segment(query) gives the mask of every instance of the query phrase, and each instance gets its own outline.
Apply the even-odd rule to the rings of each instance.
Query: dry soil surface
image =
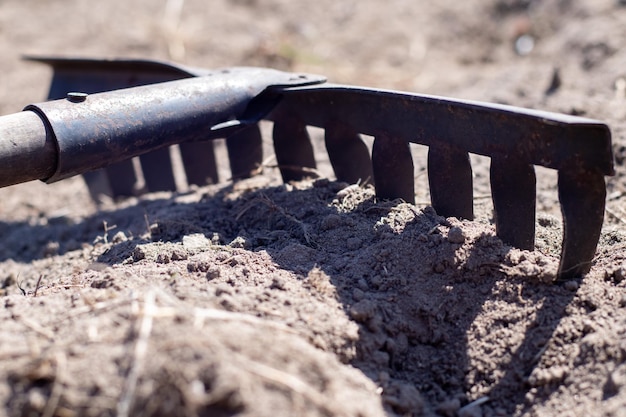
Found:
[[[320,132],[313,129],[322,177],[284,185],[269,165],[262,176],[233,183],[225,173],[223,183],[94,204],[80,177],[49,185],[37,182],[0,189],[0,415],[15,416],[448,416],[626,416],[626,137],[626,15],[626,7],[616,0],[329,1],[275,0],[60,1],[6,0],[0,3],[0,113],[12,113],[45,97],[51,73],[45,67],[20,60],[21,54],[165,59],[200,67],[255,65],[324,74],[332,81],[483,100],[586,116],[606,121],[612,130],[617,175],[607,179],[607,211],[600,244],[590,273],[582,279],[552,284],[563,234],[554,171],[538,169],[536,251],[522,251],[503,244],[495,235],[489,198],[488,159],[474,158],[476,221],[442,218],[430,207],[423,149],[416,149],[416,206],[399,201],[377,201],[372,187],[337,183],[328,167]]]

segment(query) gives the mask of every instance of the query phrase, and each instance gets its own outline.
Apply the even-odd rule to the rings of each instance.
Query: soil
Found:
[[[626,53],[626,8],[620,0],[493,0],[389,1],[218,0],[110,1],[105,2],[6,0],[0,4],[0,113],[8,115],[45,98],[51,73],[45,67],[20,60],[22,54],[165,59],[200,67],[255,65],[325,74],[330,81],[453,96],[581,115],[607,122],[612,130],[617,174],[607,179],[607,213],[592,271],[582,279],[553,284],[561,244],[562,226],[554,171],[538,168],[536,251],[524,251],[507,246],[495,236],[489,194],[487,158],[474,158],[476,221],[440,217],[429,205],[423,149],[415,148],[417,205],[396,201],[378,201],[371,186],[335,182],[318,130],[312,129],[321,177],[282,185],[275,168],[249,180],[223,183],[139,196],[119,201],[93,202],[81,177],[49,185],[35,182],[0,189],[0,415],[15,416],[460,416],[626,416]]]

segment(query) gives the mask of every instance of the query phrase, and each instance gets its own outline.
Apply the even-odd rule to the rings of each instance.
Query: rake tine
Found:
[[[100,170],[90,173],[83,174],[86,183],[91,193],[91,188],[96,186],[93,179],[89,176],[103,175],[108,181],[109,193],[105,195],[116,196],[131,196],[136,193],[137,177],[131,160],[126,160],[113,165],[103,170]]]
[[[244,129],[230,136],[226,139],[232,179],[243,179],[251,177],[259,168],[262,164],[263,160],[263,154],[262,137],[259,126],[255,124]]]
[[[169,191],[176,190],[176,186],[172,166],[169,148],[164,148],[142,155],[140,158],[141,165],[144,176],[146,190],[151,192],[158,191]]]
[[[563,217],[564,235],[558,276],[560,280],[565,280],[579,277],[590,271],[592,261],[600,235],[604,214],[606,194],[606,188],[603,174],[595,169],[577,168],[559,170],[558,177],[558,192]]]
[[[513,159],[493,157],[491,160],[490,175],[492,198],[494,206],[496,230],[497,235],[507,244],[525,250],[534,250],[536,202],[536,177],[533,165]]]
[[[343,181],[351,184],[370,181],[373,176],[372,169],[372,164],[368,149],[358,133],[345,124],[334,120],[325,126],[325,144],[333,170],[338,181]]]
[[[101,201],[101,196],[107,196],[109,197],[113,195],[111,188],[110,183],[104,170],[96,170],[98,171],[93,171],[83,174],[83,178],[85,182],[88,187],[88,191],[93,201],[97,202]]]
[[[274,119],[273,138],[275,151],[277,160],[281,173],[283,181],[286,182],[302,180],[308,176],[306,170],[300,168],[316,168],[313,149],[311,141],[305,125],[296,114],[283,109],[284,110],[274,112]]]
[[[429,146],[427,166],[432,206],[439,215],[446,217],[456,217],[471,220],[473,219],[473,194],[472,171],[468,153],[453,147],[440,144]]]
[[[135,190],[138,180],[134,171],[129,169],[129,164],[132,169],[132,162],[128,161],[121,163],[120,167],[117,164],[101,169],[108,180],[109,178],[110,192],[109,196],[114,197],[122,197],[131,196],[135,193],[131,190]],[[121,183],[117,180],[122,177],[121,172],[128,173],[129,177],[123,179]],[[85,181],[89,189],[94,186],[86,177],[85,177]]]
[[[188,142],[179,145],[180,152],[183,163],[188,185],[196,185],[201,186],[210,183],[217,184],[219,181],[214,149],[212,140],[207,142]]]
[[[372,154],[373,175],[377,198],[391,200],[400,198],[409,203],[414,204],[415,200],[414,193],[414,168],[409,143],[402,139],[382,134],[374,138]]]

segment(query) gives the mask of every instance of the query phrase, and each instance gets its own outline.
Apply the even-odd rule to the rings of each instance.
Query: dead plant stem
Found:
[[[156,312],[155,299],[155,292],[152,290],[145,295],[143,308],[138,315],[139,323],[139,327],[133,355],[133,359],[127,376],[125,386],[119,401],[117,408],[117,417],[129,417],[140,374],[143,369],[148,347],[149,340],[153,325],[153,320]]]

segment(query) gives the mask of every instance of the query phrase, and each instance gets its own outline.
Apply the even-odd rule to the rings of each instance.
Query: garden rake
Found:
[[[168,146],[178,144],[188,183],[201,185],[219,180],[212,139],[225,138],[233,179],[251,177],[263,163],[262,138],[258,123],[263,119],[273,121],[273,145],[283,181],[301,180],[316,166],[313,148],[306,126],[324,128],[326,149],[337,180],[353,183],[372,177],[378,199],[401,199],[414,204],[414,169],[410,143],[428,146],[427,172],[432,206],[440,216],[473,219],[473,189],[470,153],[489,157],[491,186],[497,235],[506,243],[521,249],[533,250],[535,234],[536,181],[534,165],[558,170],[558,193],[564,224],[564,231],[558,277],[562,280],[578,277],[588,272],[599,240],[604,214],[606,191],[604,177],[614,173],[610,130],[605,123],[585,118],[502,105],[362,87],[327,83],[324,77],[283,72],[270,69],[242,67],[208,71],[164,62],[141,60],[107,60],[29,57],[52,66],[54,74],[47,102],[29,105],[20,113],[0,117],[0,187],[36,179],[52,182],[83,173],[92,195],[103,193],[116,197],[135,194],[137,179],[131,158],[138,156],[147,191],[175,190],[176,185]],[[360,135],[374,136],[371,153]]]

